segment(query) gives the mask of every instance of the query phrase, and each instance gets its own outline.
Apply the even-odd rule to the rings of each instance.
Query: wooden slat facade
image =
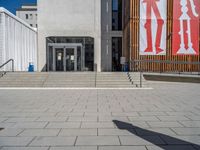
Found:
[[[200,62],[200,56],[173,56],[172,53],[172,44],[173,36],[172,38],[173,20],[173,0],[167,0],[167,55],[165,56],[140,56],[139,53],[139,34],[140,12],[140,0],[124,0],[124,26],[123,47],[123,54],[129,61],[132,60],[165,60],[174,61],[195,62]],[[200,66],[198,65],[186,65],[166,64],[150,63],[146,63],[142,65],[143,69],[143,70],[148,71],[161,72],[159,71],[168,72],[180,71],[183,72],[197,72],[200,70]],[[132,70],[134,65],[130,65],[130,70]],[[199,40],[199,44],[200,46],[200,42]],[[199,35],[200,37],[200,32]]]

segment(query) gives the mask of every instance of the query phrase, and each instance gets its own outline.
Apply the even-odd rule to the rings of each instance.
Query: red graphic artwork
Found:
[[[158,54],[164,51],[161,47],[160,49],[161,41],[162,31],[163,29],[164,21],[161,16],[160,12],[157,5],[157,2],[161,1],[159,0],[144,0],[143,3],[146,3],[146,19],[147,17],[146,21],[145,26],[147,37],[147,47],[144,52],[153,52],[153,48],[152,31],[152,9],[154,13],[157,20],[157,25],[156,40],[155,42],[156,54]]]
[[[174,0],[173,17],[174,18],[173,23],[173,55],[199,55],[199,15],[200,0]]]

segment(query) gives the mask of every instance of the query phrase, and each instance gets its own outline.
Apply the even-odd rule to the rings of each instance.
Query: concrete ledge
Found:
[[[196,83],[200,83],[200,75],[193,75],[177,74],[167,74],[151,73],[144,73],[144,78],[147,80],[156,81],[160,81],[175,82],[181,82]]]

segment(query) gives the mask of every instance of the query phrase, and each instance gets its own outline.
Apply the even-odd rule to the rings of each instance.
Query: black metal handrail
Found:
[[[10,71],[14,72],[14,59],[9,59],[9,60],[5,62],[5,63],[0,66],[0,70],[2,68],[9,63],[12,62],[12,70]],[[5,72],[7,71],[3,71],[3,74],[7,73]]]
[[[133,64],[135,68],[136,63],[138,67],[139,65],[139,70],[137,67],[137,69],[140,73],[140,87],[142,87],[142,80],[143,72],[144,72],[142,64],[145,63],[153,63],[166,64],[181,65],[199,65],[199,71],[198,75],[200,75],[200,62],[192,62],[186,61],[188,62],[182,61],[177,61],[161,60],[132,60],[131,59],[130,64],[132,70],[132,64]],[[161,69],[160,72],[162,72]],[[135,69],[134,67],[133,69]]]

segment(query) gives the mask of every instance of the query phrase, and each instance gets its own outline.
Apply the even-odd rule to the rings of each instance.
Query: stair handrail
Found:
[[[10,59],[1,65],[0,66],[0,70],[2,68],[9,63],[12,62],[12,72],[14,72],[14,59]],[[5,70],[4,72],[6,72]]]

